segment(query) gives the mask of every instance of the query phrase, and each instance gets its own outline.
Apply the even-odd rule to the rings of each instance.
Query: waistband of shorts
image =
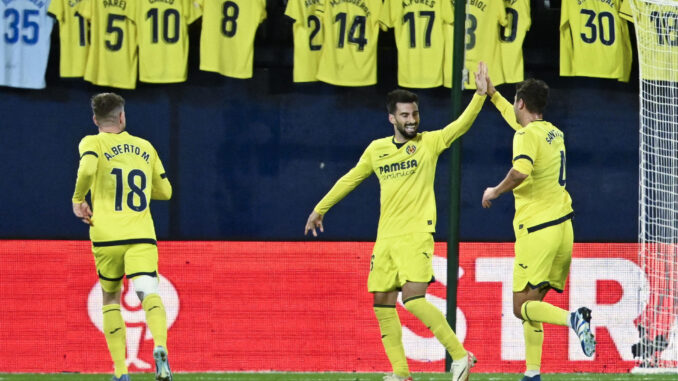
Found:
[[[574,212],[570,213],[557,219],[543,223],[530,227],[526,228],[528,233],[529,234],[548,227],[557,225],[562,223],[573,218],[574,214]]]
[[[92,241],[92,246],[97,247],[118,246],[118,245],[141,244],[151,244],[157,246],[157,242],[155,239],[147,238],[139,238],[135,239],[130,239],[110,241]]]

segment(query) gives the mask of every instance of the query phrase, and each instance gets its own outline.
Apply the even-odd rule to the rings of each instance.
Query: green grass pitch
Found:
[[[179,373],[174,375],[174,381],[382,381],[383,374],[371,373]],[[547,374],[542,376],[543,381],[583,381],[587,380],[598,381],[620,381],[624,380],[639,381],[659,381],[678,380],[678,375],[674,374],[660,375],[609,374],[578,373],[580,374]],[[106,374],[78,374],[74,373],[52,374],[14,374],[0,373],[0,381],[110,381],[111,375]],[[472,373],[469,381],[520,381],[521,374]],[[414,381],[450,381],[450,374],[437,373],[414,373]],[[150,373],[131,374],[131,381],[154,381],[154,375]]]

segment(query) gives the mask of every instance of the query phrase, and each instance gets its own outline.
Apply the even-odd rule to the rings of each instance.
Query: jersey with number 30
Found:
[[[625,82],[629,81],[631,67],[632,53],[627,22],[621,19],[619,14],[620,2],[607,2],[596,0],[581,0],[579,1],[563,1],[561,11],[560,34],[560,76],[580,76],[617,79]]]
[[[49,7],[49,13],[54,15],[59,24],[60,48],[60,76],[67,78],[83,77],[89,49],[89,24],[75,9],[80,0],[52,0]]]
[[[343,86],[363,86],[372,85],[377,82],[376,70],[377,60],[377,45],[379,33],[379,18],[382,0],[326,0],[317,8],[317,13],[322,21],[324,33],[324,40],[317,78],[326,83]]]
[[[45,87],[45,74],[51,41],[50,36],[53,25],[53,19],[47,15],[48,0],[39,1],[19,0],[2,0],[0,4],[0,16],[2,20],[0,24],[0,63],[0,86],[5,86],[34,89],[41,89]]]
[[[138,61],[136,33],[136,28],[132,18],[134,14],[136,1],[86,0],[82,0],[75,8],[83,17],[91,21],[91,44],[86,66],[84,79],[97,85],[131,89],[136,87]]]
[[[151,199],[160,194],[166,196],[160,198],[167,199],[171,193],[171,186],[155,149],[147,140],[122,132],[118,134],[101,132],[96,135],[85,136],[79,143],[80,163],[73,202],[83,202],[87,193],[91,191],[91,197],[93,213],[92,220],[93,225],[90,229],[90,237],[93,242],[108,242],[133,239],[156,239],[155,231],[149,206]]]
[[[502,28],[501,41],[501,52],[504,75],[506,83],[515,83],[523,81],[524,77],[523,43],[527,32],[531,27],[530,4],[529,0],[504,0],[508,22],[506,27]]]
[[[216,72],[225,76],[244,79],[252,77],[253,70],[254,40],[259,24],[266,19],[266,0],[199,0],[203,15],[203,20],[200,47],[200,70]]]

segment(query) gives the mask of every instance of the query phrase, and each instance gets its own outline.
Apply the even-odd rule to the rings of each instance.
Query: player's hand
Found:
[[[499,195],[496,191],[496,187],[489,187],[487,188],[486,188],[483,194],[482,201],[482,207],[485,208],[490,208],[492,204],[492,200],[496,199]]]
[[[478,65],[478,69],[475,74],[476,94],[483,95],[487,94],[488,84],[488,70],[487,66],[484,62],[480,61]]]
[[[491,97],[496,93],[496,89],[491,80],[490,76],[488,75],[486,76],[487,88],[487,94],[490,98]]]
[[[317,237],[316,228],[320,229],[320,232],[324,232],[323,225],[323,215],[313,211],[309,216],[306,224],[304,233],[306,236],[310,230],[315,238]]]
[[[86,201],[79,203],[73,202],[73,211],[76,217],[80,219],[85,223],[91,226],[94,226],[91,220],[92,214],[91,209],[89,205]]]

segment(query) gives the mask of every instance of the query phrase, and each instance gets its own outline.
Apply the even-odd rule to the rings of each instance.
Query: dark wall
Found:
[[[393,134],[383,105],[385,93],[396,86],[396,53],[391,32],[380,34],[379,85],[360,88],[342,88],[321,84],[294,84],[291,80],[291,26],[282,14],[283,2],[269,1],[269,17],[256,38],[254,79],[236,80],[198,70],[200,22],[192,26],[188,82],[170,85],[141,85],[134,91],[113,90],[125,96],[129,132],[151,140],[156,147],[176,190],[172,201],[151,204],[160,239],[277,240],[303,240],[303,227],[310,210],[339,177],[352,167],[370,140]],[[544,117],[565,131],[568,151],[567,186],[573,197],[576,215],[575,236],[577,241],[636,241],[637,231],[638,105],[637,74],[628,85],[610,80],[558,77],[558,11],[545,9],[535,0],[532,29],[525,44],[526,74],[546,80],[552,86],[551,103]],[[70,203],[78,161],[77,144],[83,135],[96,133],[88,103],[91,94],[107,90],[79,80],[58,79],[58,38],[55,30],[47,77],[48,88],[38,91],[0,88],[0,144],[1,202],[0,238],[87,238],[87,227],[72,215]],[[502,179],[510,167],[512,131],[488,101],[472,129],[463,138],[461,238],[466,241],[512,241],[513,198],[506,194],[488,211],[480,207],[482,191]],[[324,240],[374,240],[379,210],[378,183],[373,175],[326,215]],[[449,122],[450,92],[445,88],[415,91],[420,95],[421,129],[434,130]],[[447,240],[449,187],[449,151],[440,157],[435,187],[438,203],[438,240]],[[509,100],[513,98],[513,84],[498,87]]]

